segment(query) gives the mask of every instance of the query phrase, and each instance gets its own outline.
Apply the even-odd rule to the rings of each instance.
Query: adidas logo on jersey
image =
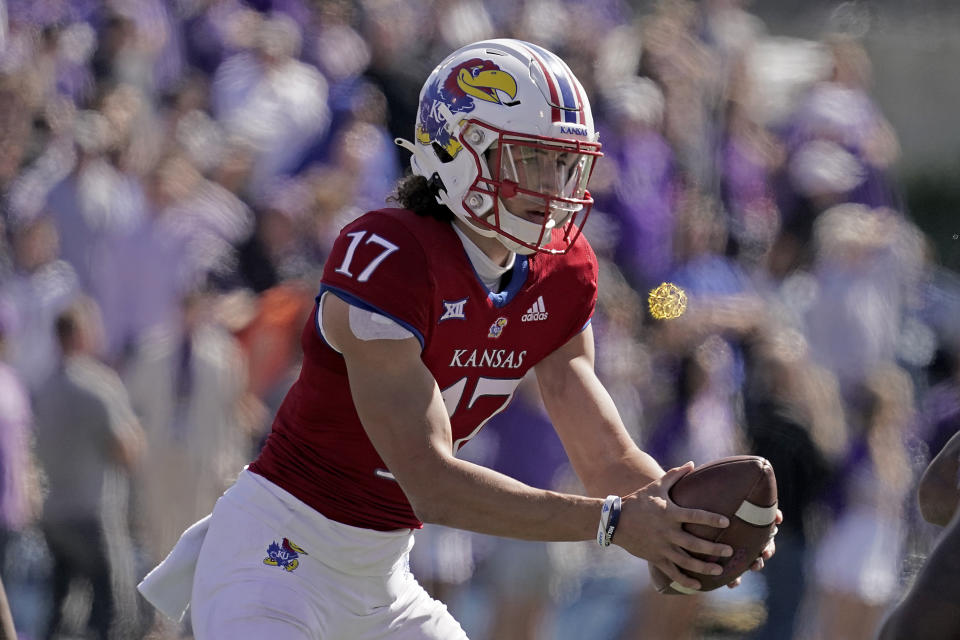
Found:
[[[545,308],[543,297],[539,296],[537,300],[527,311],[521,318],[521,322],[539,321],[546,320],[548,316],[548,313]]]

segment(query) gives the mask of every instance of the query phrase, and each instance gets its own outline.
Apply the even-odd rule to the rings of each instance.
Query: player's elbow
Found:
[[[463,528],[464,523],[465,509],[470,501],[469,497],[463,493],[466,487],[462,479],[453,474],[449,475],[439,473],[432,478],[429,487],[424,489],[411,503],[418,518],[425,523],[455,528]]]
[[[426,524],[445,525],[446,521],[443,505],[438,503],[432,503],[428,500],[420,500],[410,499],[411,505],[418,520]]]
[[[444,496],[441,491],[428,489],[408,493],[408,499],[417,518],[422,522],[429,524],[449,526],[452,522],[450,504],[449,499]]]
[[[431,524],[448,525],[451,518],[451,504],[456,501],[450,494],[450,489],[456,481],[446,476],[444,466],[439,460],[419,458],[419,463],[403,470],[397,470],[395,474],[416,517],[422,522]]]

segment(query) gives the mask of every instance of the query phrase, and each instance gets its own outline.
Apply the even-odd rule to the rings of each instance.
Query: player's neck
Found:
[[[458,229],[472,241],[474,245],[478,248],[492,261],[497,265],[502,266],[506,266],[513,260],[514,254],[510,251],[495,237],[487,237],[480,234],[468,223],[460,219],[456,219],[452,222]]]
[[[462,229],[462,225],[454,225],[454,229],[476,274],[485,287],[492,292],[499,293],[505,285],[505,277],[512,269],[515,262],[516,254],[507,251],[506,263],[501,264],[495,261],[501,255],[497,253],[494,258],[478,246],[477,239],[494,240],[475,233],[470,236],[467,231]]]

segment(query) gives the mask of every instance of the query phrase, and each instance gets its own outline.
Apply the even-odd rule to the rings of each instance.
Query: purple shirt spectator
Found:
[[[806,326],[811,352],[817,361],[837,375],[842,391],[847,392],[863,384],[879,364],[895,361],[898,337],[905,308],[906,286],[916,256],[899,242],[907,232],[893,212],[882,213],[856,204],[843,204],[824,212],[817,220],[815,229],[816,255],[813,273],[818,288],[806,314]]]
[[[23,383],[33,392],[39,387],[55,368],[58,357],[58,349],[53,336],[54,321],[57,315],[70,304],[79,291],[77,275],[68,262],[58,259],[57,234],[53,224],[44,217],[17,227],[14,231],[13,251],[15,258],[15,272],[0,284],[0,307],[9,311],[4,323],[7,340],[8,362],[15,370]]]
[[[76,270],[83,288],[90,291],[99,269],[97,262],[104,255],[104,244],[109,236],[127,234],[139,225],[144,215],[144,195],[138,180],[118,171],[103,159],[95,158],[52,188],[47,199],[47,205],[60,237],[61,254]]]
[[[32,24],[40,27],[84,21],[92,22],[100,10],[103,3],[97,0],[71,0],[67,2],[60,0],[7,0],[8,15],[11,21]]]
[[[887,175],[887,162],[876,149],[880,146],[896,144],[879,139],[887,135],[888,126],[883,116],[865,90],[832,82],[825,82],[813,87],[803,100],[790,120],[785,136],[788,152],[792,158],[814,141],[823,141],[835,144],[854,161],[858,177],[845,192],[839,201],[860,203],[872,207],[885,207],[898,208],[898,198]]]
[[[102,264],[104,268],[91,292],[101,307],[106,340],[106,353],[112,361],[120,362],[151,326],[173,323],[180,315],[180,302],[185,291],[188,275],[185,240],[164,232],[157,223],[151,220],[146,222],[133,232],[107,240]]]
[[[612,199],[607,206],[620,224],[619,242],[615,252],[615,259],[630,280],[639,287],[659,282],[668,274],[673,262],[674,207],[676,200],[677,175],[674,154],[664,138],[654,130],[639,130],[621,136],[620,140],[606,149],[607,157],[617,163],[618,175]]]
[[[218,0],[186,18],[183,25],[185,55],[188,63],[198,69],[206,75],[211,76],[225,59],[239,50],[228,35],[228,29],[236,14],[245,9],[245,5],[238,0]]]
[[[274,178],[293,169],[303,153],[313,141],[323,135],[329,124],[328,91],[327,82],[317,69],[287,56],[268,60],[252,52],[243,52],[230,57],[217,70],[211,91],[211,101],[214,115],[229,134],[236,136],[250,145],[254,153],[252,188],[254,194],[260,194]]]
[[[0,528],[15,530],[22,528],[27,522],[29,511],[27,487],[26,483],[30,473],[30,458],[29,451],[30,427],[32,418],[29,395],[13,369],[5,363],[0,362]],[[0,326],[0,334],[4,330]]]
[[[157,233],[161,234],[156,250],[162,253],[173,251],[184,255],[177,279],[182,279],[189,286],[202,285],[209,278],[229,278],[235,266],[235,248],[250,237],[254,228],[253,213],[245,203],[228,190],[195,174],[187,179],[196,181],[185,197],[165,208],[160,214],[155,226]]]
[[[149,82],[145,83],[144,74],[137,73],[137,68],[127,69],[121,56],[115,62],[120,70],[129,70],[131,75],[123,74],[122,80],[142,88],[148,93],[162,92],[176,86],[183,74],[185,65],[181,28],[179,19],[170,3],[165,0],[137,0],[139,1],[119,4],[119,14],[132,21],[136,28],[136,41],[134,48],[146,57],[145,62],[150,65]]]

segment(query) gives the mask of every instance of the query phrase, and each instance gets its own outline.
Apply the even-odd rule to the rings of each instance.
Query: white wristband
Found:
[[[608,547],[611,543],[618,524],[621,510],[621,498],[616,495],[608,495],[605,500],[602,507],[600,520],[597,535],[597,542],[601,547]]]

